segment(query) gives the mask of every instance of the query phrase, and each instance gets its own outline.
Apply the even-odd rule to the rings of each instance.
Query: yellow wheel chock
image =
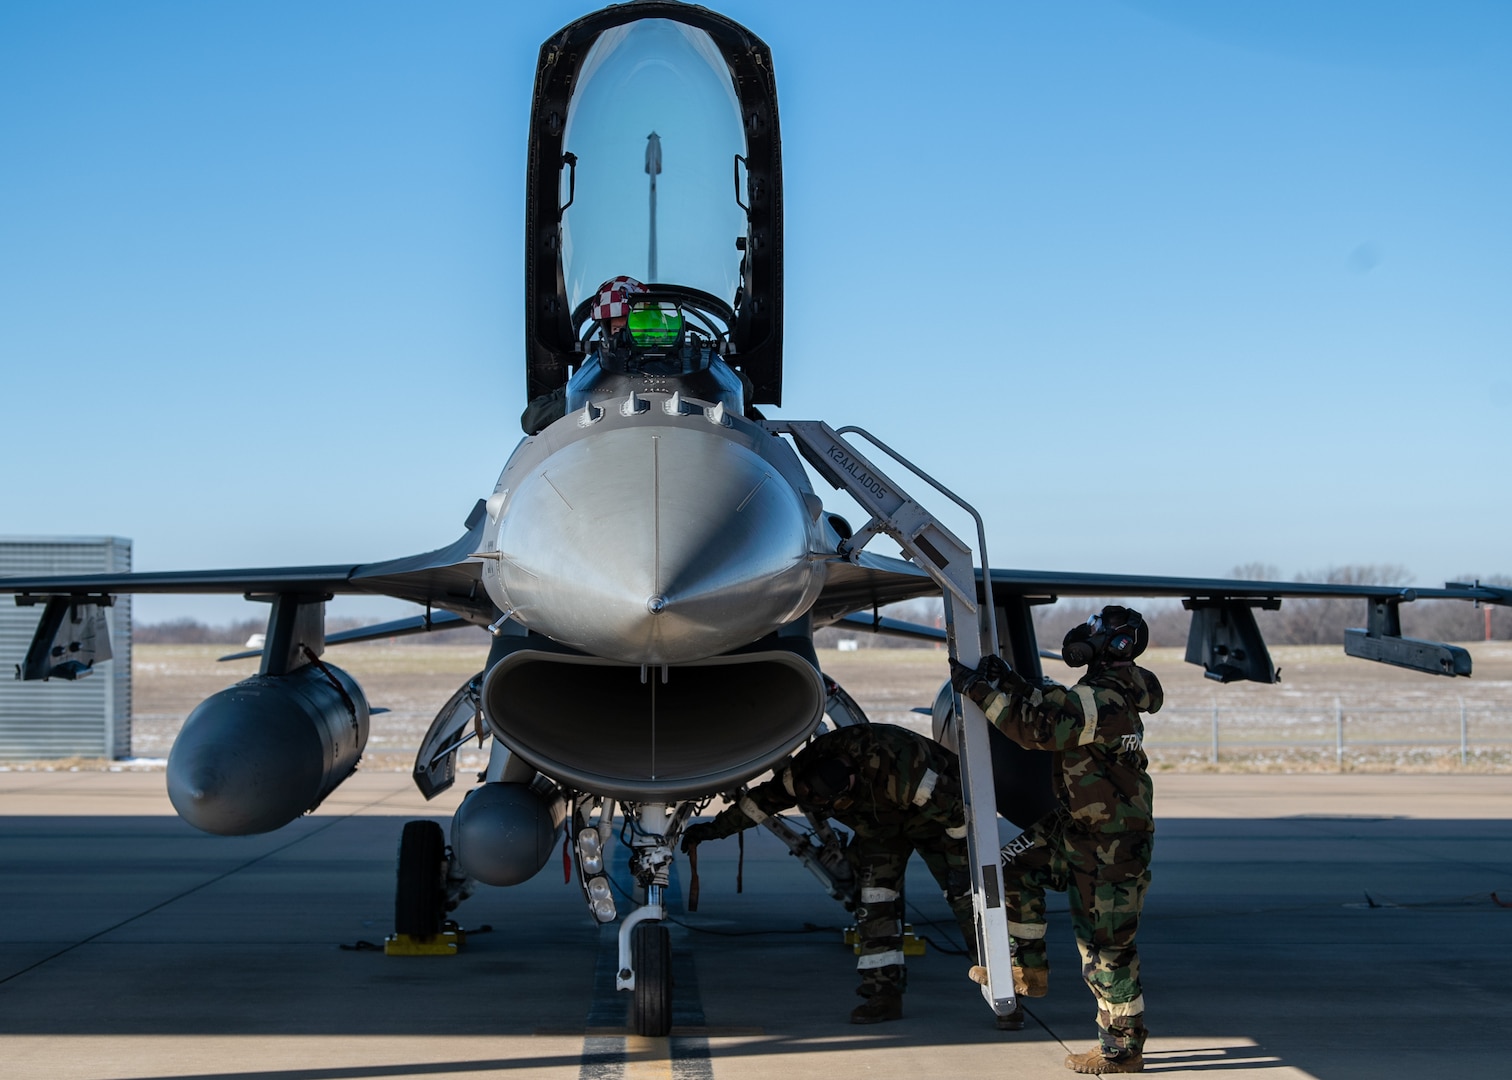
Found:
[[[459,929],[442,932],[428,937],[422,937],[395,933],[385,938],[384,951],[386,956],[455,956],[465,941],[465,932]]]

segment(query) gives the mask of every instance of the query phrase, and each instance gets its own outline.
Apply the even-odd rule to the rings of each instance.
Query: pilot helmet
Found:
[[[1068,632],[1063,640],[1062,659],[1070,667],[1099,666],[1131,661],[1145,650],[1149,641],[1149,630],[1141,614],[1136,610],[1118,605],[1108,605]]]
[[[626,275],[619,275],[603,283],[598,290],[598,297],[592,308],[591,317],[596,321],[607,323],[610,319],[625,318],[630,314],[631,298],[646,291],[645,287],[640,281]]]

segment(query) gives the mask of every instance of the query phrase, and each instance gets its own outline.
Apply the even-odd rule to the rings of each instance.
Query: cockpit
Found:
[[[720,405],[737,414],[744,411],[753,388],[725,359],[730,353],[729,327],[733,320],[732,308],[712,296],[687,288],[643,285],[625,275],[604,283],[627,282],[636,290],[614,305],[595,302],[607,295],[624,295],[604,287],[582,303],[573,321],[582,325],[578,342],[586,360],[571,375],[565,392],[564,413],[580,409],[591,400],[624,396],[628,392],[681,392],[685,397]]]
[[[742,412],[760,402],[780,403],[781,242],[780,163],[775,96],[769,50],[746,29],[706,9],[658,0],[645,0],[599,11],[566,27],[542,47],[532,114],[527,230],[527,300],[528,388],[533,402],[544,395],[558,397],[569,412],[597,395],[675,384],[683,393]],[[600,293],[610,282],[626,280],[637,286],[622,315],[595,318]]]

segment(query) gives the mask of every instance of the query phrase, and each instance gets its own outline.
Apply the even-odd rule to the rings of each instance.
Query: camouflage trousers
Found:
[[[1150,832],[1094,833],[1073,827],[1063,812],[1044,817],[1003,848],[1004,902],[1018,965],[1048,970],[1044,892],[1067,891],[1073,927],[1082,961],[1082,974],[1098,1005],[1097,1020],[1102,1047],[1115,1055],[1142,1050],[1147,1033],[1135,938],[1144,898],[1149,884],[1153,836]]]
[[[909,857],[917,851],[941,889],[965,935],[969,951],[976,943],[964,824],[959,838],[950,836],[937,817],[919,815],[894,828],[875,831],[858,829],[846,850],[859,887],[859,904],[855,913],[860,952],[856,966],[862,980],[858,993],[867,998],[883,989],[905,990],[906,984],[903,932],[905,913],[904,880]],[[964,822],[964,811],[954,819]]]

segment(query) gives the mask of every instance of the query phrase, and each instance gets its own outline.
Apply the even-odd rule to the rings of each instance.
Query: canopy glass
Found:
[[[746,152],[739,99],[725,60],[707,32],[674,21],[652,18],[614,27],[599,36],[584,59],[567,114],[561,182],[563,267],[570,304],[574,309],[611,277],[625,273],[646,282],[694,287],[734,305],[742,254],[736,243],[747,231],[746,214],[737,201],[737,156]]]

